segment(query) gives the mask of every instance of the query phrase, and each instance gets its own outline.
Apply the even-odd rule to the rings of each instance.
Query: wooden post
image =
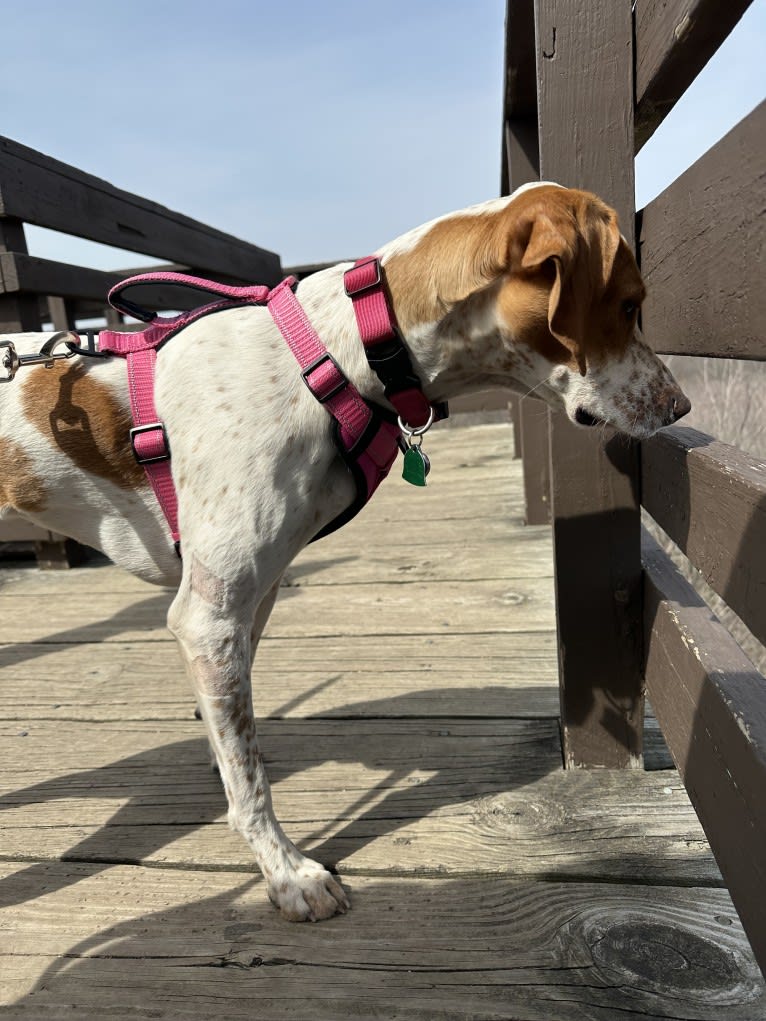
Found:
[[[40,321],[37,297],[31,294],[0,293],[0,333],[9,333],[40,330]],[[22,221],[9,217],[0,217],[0,252],[14,252],[27,254],[27,246]]]
[[[552,414],[550,448],[560,673],[562,741],[566,766],[638,767],[642,766],[641,583],[638,446],[621,438],[606,438],[574,428],[561,414]],[[588,4],[573,4],[568,0],[535,0],[540,157],[541,178],[594,191],[619,211],[622,232],[633,244],[634,226],[632,0],[589,0]]]
[[[539,179],[538,113],[535,58],[534,0],[510,0],[507,12],[506,37],[506,64],[508,71],[506,86],[504,121],[504,155],[501,188],[507,194],[524,184]],[[517,445],[523,459],[525,518],[526,524],[547,524],[550,520],[550,479],[548,453],[548,419],[544,406],[535,400],[521,398],[518,419]]]

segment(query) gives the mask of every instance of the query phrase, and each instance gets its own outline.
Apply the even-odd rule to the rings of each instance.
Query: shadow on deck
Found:
[[[354,902],[351,914],[315,926],[284,923],[269,905],[244,843],[225,825],[225,804],[177,657],[162,623],[168,597],[104,564],[58,575],[10,568],[0,572],[2,761],[0,895],[4,1018],[522,1018],[534,1021],[675,1018],[755,1021],[766,1013],[766,994],[737,917],[681,783],[661,749],[650,743],[649,772],[562,771],[559,743],[550,530],[523,527],[519,462],[511,462],[511,430],[497,425],[444,431],[428,444],[435,468],[426,492],[413,492],[392,478],[357,522],[308,550],[291,569],[254,668],[256,711],[279,818],[298,845],[337,869]]]

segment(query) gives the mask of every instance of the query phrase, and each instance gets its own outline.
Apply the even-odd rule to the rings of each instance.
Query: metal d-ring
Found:
[[[430,428],[434,420],[434,410],[431,406],[429,413],[429,417],[426,423],[420,427],[412,428],[403,422],[401,416],[398,416],[398,425],[400,429],[408,438],[417,437],[422,437]]]

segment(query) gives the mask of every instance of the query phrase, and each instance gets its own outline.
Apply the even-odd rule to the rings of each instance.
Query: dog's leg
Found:
[[[183,582],[169,612],[168,623],[181,648],[216,758],[229,805],[229,823],[245,837],[266,880],[269,896],[287,919],[296,921],[325,919],[350,907],[344,891],[325,868],[301,854],[284,833],[273,812],[269,784],[257,742],[251,695],[251,651],[256,644],[276,597],[276,584],[263,593],[251,573],[230,583],[217,578],[191,553],[188,564],[185,557]]]

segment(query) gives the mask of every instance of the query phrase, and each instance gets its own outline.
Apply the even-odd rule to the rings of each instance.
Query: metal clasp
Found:
[[[16,350],[14,342],[10,340],[0,340],[0,349],[5,349],[5,353],[0,358],[0,367],[6,372],[5,376],[0,376],[0,382],[7,382],[13,380],[17,372],[21,368],[33,365],[42,365],[47,368],[51,368],[55,361],[68,359],[79,353],[92,354],[97,353],[90,349],[94,347],[91,337],[88,338],[88,349],[81,349],[79,335],[69,331],[62,331],[54,334],[44,342],[37,355],[20,355]],[[62,345],[66,346],[66,351],[57,352],[56,348]]]

